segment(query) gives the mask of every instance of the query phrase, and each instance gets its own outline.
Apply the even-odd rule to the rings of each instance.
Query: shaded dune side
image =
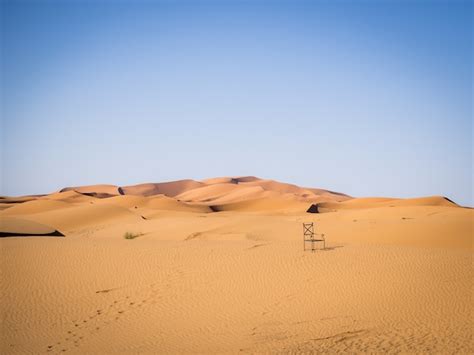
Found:
[[[28,196],[20,196],[16,197],[4,196],[0,196],[0,212],[15,206],[20,205],[26,202],[36,200],[47,195],[30,195]]]
[[[91,194],[116,195],[120,195],[119,187],[115,185],[101,184],[97,184],[99,185],[92,185],[72,187],[66,187],[60,190],[59,192],[65,192],[73,190],[79,193],[87,194]]]
[[[20,196],[16,197],[8,196],[0,196],[0,203],[5,204],[12,204],[23,203],[29,201],[35,200],[43,196],[47,196],[42,194],[43,195],[36,195]]]
[[[64,236],[61,232],[51,227],[37,222],[31,221],[27,219],[4,216],[0,216],[0,237],[32,236]]]
[[[433,206],[454,207],[461,207],[447,198],[440,196],[432,196],[430,197],[415,198],[407,199],[385,198],[356,198],[342,202],[324,202],[311,205],[307,211],[311,213],[320,213],[337,211],[342,210],[348,210],[367,209],[383,207]]]
[[[236,180],[239,183],[244,183],[256,181],[261,180],[263,179],[253,176],[242,176],[240,177],[236,177],[232,179]]]
[[[244,176],[240,177],[219,177],[206,179],[201,181],[202,182],[207,185],[220,184],[225,183],[229,183],[236,184],[250,182],[261,180],[263,180],[259,178],[254,176]]]
[[[141,184],[130,186],[125,186],[120,188],[122,194],[129,195],[149,196],[161,194],[165,195],[169,197],[174,197],[186,191],[200,187],[204,185],[203,183],[196,181],[188,179],[189,180],[183,180],[167,182],[159,183],[149,183]]]

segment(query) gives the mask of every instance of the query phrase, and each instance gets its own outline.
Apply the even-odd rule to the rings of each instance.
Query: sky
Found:
[[[0,195],[19,195],[51,192],[67,186],[106,183],[121,185],[192,178],[252,175],[312,187],[324,188],[357,196],[412,197],[442,195],[464,205],[473,206],[472,45],[473,2],[469,1],[186,1],[1,1],[1,50]]]

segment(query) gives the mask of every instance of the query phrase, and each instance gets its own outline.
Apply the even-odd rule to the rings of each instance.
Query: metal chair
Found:
[[[306,247],[306,243],[310,243],[311,245],[311,250],[313,253],[316,249],[317,251],[316,246],[318,242],[322,242],[323,244],[323,248],[321,249],[325,249],[325,235],[323,234],[318,234],[314,232],[314,223],[312,222],[310,223],[303,223],[303,231],[304,247],[304,251],[308,250],[307,249]]]

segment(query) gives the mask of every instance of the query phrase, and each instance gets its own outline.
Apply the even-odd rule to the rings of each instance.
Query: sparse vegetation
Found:
[[[141,236],[142,235],[144,234],[142,233],[138,233],[126,232],[124,235],[124,239],[134,239]]]

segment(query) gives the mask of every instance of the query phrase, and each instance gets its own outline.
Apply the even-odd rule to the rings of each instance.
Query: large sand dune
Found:
[[[251,177],[221,177],[201,181],[187,180],[130,186],[102,185],[66,188],[48,195],[0,198],[0,234],[1,266],[2,316],[0,342],[0,353],[69,353],[86,354],[123,353],[307,353],[311,352],[378,353],[473,353],[473,271],[472,267],[474,210],[457,205],[443,196],[408,199],[382,198],[354,198],[328,190],[309,188]],[[317,231],[326,235],[327,250],[303,251],[302,222],[315,222]],[[134,239],[123,238],[127,231]]]

